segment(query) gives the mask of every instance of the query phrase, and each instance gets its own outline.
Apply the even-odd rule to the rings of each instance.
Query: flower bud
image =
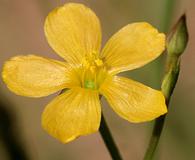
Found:
[[[173,28],[170,34],[168,34],[167,47],[168,55],[170,56],[174,56],[179,57],[184,51],[187,45],[188,39],[188,34],[186,22],[186,16],[185,14],[182,16],[181,17]]]

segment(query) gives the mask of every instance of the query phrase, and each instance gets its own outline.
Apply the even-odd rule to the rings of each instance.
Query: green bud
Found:
[[[186,22],[186,16],[185,14],[181,16],[181,17],[173,28],[170,34],[168,34],[167,47],[168,55],[173,56],[179,57],[184,51],[187,45],[188,39],[188,32]]]

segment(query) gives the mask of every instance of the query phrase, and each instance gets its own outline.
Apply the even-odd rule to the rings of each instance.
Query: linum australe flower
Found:
[[[164,96],[161,92],[153,89],[133,80],[115,75],[121,72],[130,70],[141,67],[159,56],[165,48],[165,35],[159,32],[149,24],[144,22],[128,24],[111,37],[101,51],[101,28],[99,20],[92,10],[81,4],[73,3],[69,3],[55,9],[47,16],[44,27],[46,36],[48,42],[55,52],[65,60],[64,62],[33,55],[22,56],[22,55],[14,57],[5,63],[2,74],[4,81],[9,89],[18,95],[30,97],[41,97],[46,96],[63,89],[68,88],[68,90],[58,96],[47,105],[42,115],[42,126],[49,134],[65,143],[70,141],[81,135],[86,135],[94,132],[99,129],[101,116],[101,109],[99,95],[103,95],[107,100],[114,111],[123,118],[131,122],[142,122],[152,120],[167,112]]]

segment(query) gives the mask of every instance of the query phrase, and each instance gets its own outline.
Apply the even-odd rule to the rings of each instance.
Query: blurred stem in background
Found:
[[[168,107],[170,100],[172,94],[178,79],[180,68],[180,66],[181,56],[185,49],[187,45],[188,41],[188,33],[186,23],[186,17],[184,14],[179,20],[172,30],[168,36],[167,47],[167,58],[166,71],[161,87],[163,93],[165,97],[167,107]],[[152,160],[155,151],[159,141],[163,127],[165,121],[166,115],[163,115],[155,120],[155,122],[151,139],[147,150],[145,155],[144,160]]]
[[[174,4],[176,4],[176,0],[164,0],[162,6],[163,10],[161,19],[159,27],[160,31],[165,32],[163,33],[167,33],[168,30],[170,26],[173,16],[176,5]],[[160,82],[162,78],[163,68],[162,66],[164,65],[165,58],[164,54],[162,54],[159,59],[155,64],[153,68],[154,68],[155,72],[155,78],[154,83],[155,81],[155,86],[157,89],[160,85]]]
[[[161,21],[160,28],[163,32],[167,32],[169,29],[173,15],[175,8],[176,0],[165,0],[164,3],[163,12]]]
[[[7,99],[6,100],[2,94],[0,94],[1,99],[0,102],[0,140],[4,146],[6,152],[8,157],[9,157],[9,160],[29,160],[29,159],[22,143],[20,138],[19,129],[17,126],[16,121],[17,123],[15,116],[10,108],[11,105]]]

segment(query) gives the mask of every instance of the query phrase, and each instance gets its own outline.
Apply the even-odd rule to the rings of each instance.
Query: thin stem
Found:
[[[122,158],[116,145],[114,141],[110,131],[104,117],[103,113],[102,112],[100,128],[99,130],[103,140],[104,140],[104,142],[113,160],[122,160]]]
[[[174,59],[174,63],[169,56],[168,58],[167,56],[167,66],[168,70],[165,75],[164,80],[167,76],[171,77],[170,81],[166,85],[162,84],[162,91],[165,96],[167,108],[169,106],[169,102],[173,91],[177,82],[178,77],[179,73],[179,64],[180,60],[173,58]],[[167,115],[162,115],[164,116],[161,116],[155,120],[154,126],[148,147],[144,157],[144,160],[152,160],[154,153],[159,142],[160,138],[163,128],[166,116]],[[166,0],[164,9],[163,18],[161,26],[161,30],[165,32],[168,30],[170,25],[173,12],[176,0]]]
[[[169,102],[174,89],[177,82],[180,70],[180,66],[181,56],[185,49],[187,45],[188,41],[188,32],[186,22],[186,18],[185,14],[181,16],[181,17],[176,24],[172,30],[168,37],[169,37],[167,43],[167,62],[166,71],[161,87],[163,93],[165,97],[167,107],[168,105],[169,107]],[[145,156],[144,160],[151,160],[159,141],[161,133],[163,128],[166,115],[164,115],[156,120],[155,123],[152,136],[147,150]]]
[[[154,126],[152,135],[150,141],[147,151],[145,155],[144,160],[151,160],[158,144],[159,139],[162,131],[165,119],[165,116],[162,116],[157,119],[156,120]]]
[[[177,82],[180,69],[180,58],[167,56],[167,70],[163,80],[161,88],[162,88],[162,91],[165,97],[167,107],[169,106],[169,102],[174,89]],[[147,150],[145,154],[144,160],[152,160],[153,156],[159,141],[163,128],[166,116],[167,115],[163,115],[155,120],[155,122],[152,134]]]

